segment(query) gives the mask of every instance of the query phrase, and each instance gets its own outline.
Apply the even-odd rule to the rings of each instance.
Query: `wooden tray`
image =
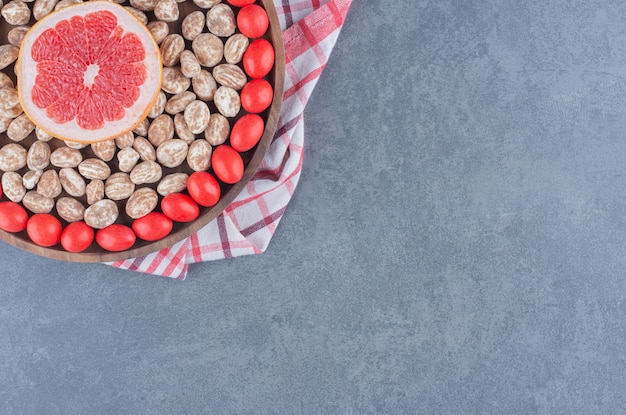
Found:
[[[237,196],[241,192],[257,170],[271,142],[275,132],[283,97],[285,60],[283,40],[278,17],[272,0],[257,0],[257,4],[261,4],[268,14],[270,25],[264,37],[273,45],[275,52],[275,66],[266,78],[275,90],[272,105],[264,112],[260,114],[266,123],[264,133],[259,143],[251,150],[243,154],[245,169],[242,180],[233,185],[222,185],[222,197],[215,206],[208,208],[201,207],[200,215],[195,221],[188,223],[175,223],[171,233],[164,239],[154,242],[141,241],[138,237],[136,243],[130,250],[119,252],[105,251],[94,242],[86,251],[79,253],[71,253],[66,251],[59,245],[49,248],[38,246],[31,241],[26,232],[10,233],[0,230],[0,239],[10,244],[35,254],[54,259],[76,262],[109,262],[147,255],[173,245],[196,232],[218,216]],[[170,33],[180,33],[180,23],[187,14],[195,10],[200,10],[191,0],[179,3],[180,17],[178,22],[170,23]],[[117,202],[120,213],[117,223],[122,223],[129,226],[133,221],[124,214],[126,200]],[[7,33],[12,27],[0,17],[0,44],[7,44]],[[163,176],[176,172],[192,172],[184,162],[181,166],[171,169],[163,167]],[[37,139],[33,134],[19,143],[27,149]],[[49,142],[52,151],[64,145],[62,141],[54,139]],[[84,159],[95,156],[88,146],[81,150]],[[7,136],[5,132],[0,137],[0,146],[13,142]],[[118,171],[116,157],[109,164],[113,173]],[[13,64],[3,71],[13,77]],[[229,120],[232,126],[235,120],[245,114],[243,108],[237,117]],[[208,103],[212,113],[217,111],[212,103]],[[64,191],[55,200],[67,195]],[[79,198],[86,207],[86,198]],[[27,171],[26,167],[18,173],[23,174]],[[57,217],[55,207],[51,213]],[[158,182],[148,186],[155,188]],[[60,217],[63,226],[68,225]],[[147,185],[140,185],[137,189]],[[7,200],[5,196],[1,200]],[[151,17],[151,13],[146,13]]]

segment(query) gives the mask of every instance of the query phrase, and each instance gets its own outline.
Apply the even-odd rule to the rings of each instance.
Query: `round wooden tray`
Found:
[[[266,111],[260,114],[265,121],[265,131],[260,141],[252,150],[241,154],[245,165],[244,177],[235,185],[222,185],[222,197],[215,206],[201,209],[199,217],[191,223],[175,223],[171,233],[164,239],[154,242],[143,241],[138,238],[134,246],[127,251],[117,252],[105,251],[94,242],[86,251],[79,253],[71,253],[66,251],[59,245],[49,248],[38,246],[31,241],[26,232],[11,233],[0,230],[0,239],[10,244],[35,254],[54,259],[75,262],[109,262],[142,256],[152,253],[173,245],[196,232],[218,216],[237,196],[241,192],[257,170],[273,138],[278,120],[283,94],[285,70],[285,60],[283,40],[278,17],[272,0],[257,0],[266,10],[270,22],[269,29],[263,37],[273,45],[275,52],[275,64],[267,79],[275,90],[272,104]],[[170,23],[170,33],[180,33],[180,23],[187,14],[195,10],[201,10],[191,0],[179,3],[180,17],[178,22]],[[7,44],[7,34],[11,27],[0,17],[0,44]],[[117,222],[131,226],[132,220],[123,213],[126,200],[118,202],[120,214]],[[192,173],[186,162],[174,169],[163,168],[163,176],[176,172]],[[27,149],[36,139],[34,132],[28,137],[19,143]],[[55,139],[49,142],[52,151],[65,145],[62,141]],[[84,159],[95,156],[88,146],[81,150]],[[12,142],[4,132],[0,136],[0,147]],[[119,171],[115,157],[109,164],[112,173]],[[3,70],[15,80],[13,73],[13,64]],[[229,120],[231,125],[246,112],[242,109],[237,117]],[[217,111],[211,102],[207,102],[213,113]],[[156,188],[157,183],[150,185],[142,185],[135,188],[148,186]],[[86,198],[81,198],[82,203],[87,207]],[[23,174],[27,171],[26,167],[17,173]],[[56,200],[67,195],[64,191]],[[53,209],[52,214],[56,216],[56,209]],[[65,227],[66,222],[59,218]],[[8,200],[5,195],[1,200]],[[47,169],[54,168],[50,165]]]

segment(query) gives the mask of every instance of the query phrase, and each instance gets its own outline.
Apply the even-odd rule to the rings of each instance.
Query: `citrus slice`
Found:
[[[107,1],[90,1],[59,10],[42,19],[29,30],[23,41],[17,63],[18,90],[21,104],[25,112],[34,123],[51,135],[69,141],[91,143],[114,138],[136,127],[148,114],[160,91],[162,74],[161,54],[149,30],[123,7]]]

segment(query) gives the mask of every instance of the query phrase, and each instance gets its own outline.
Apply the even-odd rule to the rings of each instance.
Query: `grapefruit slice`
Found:
[[[25,112],[34,123],[51,135],[64,140],[85,143],[92,143],[114,138],[135,128],[148,114],[160,91],[162,74],[162,64],[158,46],[146,26],[119,5],[106,1],[90,1],[65,8],[52,13],[37,23],[28,31],[21,46],[17,66],[18,90],[21,104]]]

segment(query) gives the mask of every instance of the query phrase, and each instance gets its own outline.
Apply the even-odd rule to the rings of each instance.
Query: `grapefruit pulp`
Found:
[[[18,90],[21,104],[25,112],[34,123],[54,137],[74,142],[91,143],[114,138],[136,127],[148,114],[160,91],[162,72],[162,64],[158,46],[148,29],[120,5],[106,1],[90,1],[62,9],[52,13],[33,26],[26,35],[21,46],[17,66]]]

